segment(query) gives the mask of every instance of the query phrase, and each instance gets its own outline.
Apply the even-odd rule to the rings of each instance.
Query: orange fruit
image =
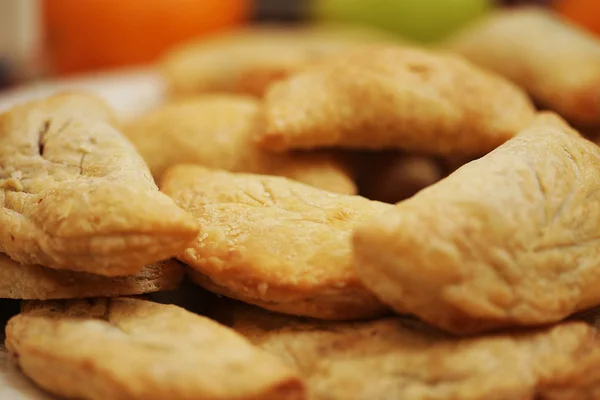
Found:
[[[45,43],[45,51],[55,73],[67,73],[150,62],[172,45],[189,38],[222,30],[242,23],[250,14],[250,0],[52,0],[43,0],[43,16]]]
[[[555,7],[558,12],[568,19],[581,26],[595,33],[600,35],[600,0],[559,0],[555,2]]]

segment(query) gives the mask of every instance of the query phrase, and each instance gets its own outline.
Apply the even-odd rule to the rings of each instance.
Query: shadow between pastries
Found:
[[[559,321],[575,312],[600,304],[600,292],[596,289],[600,283],[600,148],[582,137],[554,114],[542,113],[532,125],[510,141],[483,157],[465,165],[446,178],[357,227],[353,240],[357,271],[364,284],[383,301],[399,311],[413,313],[429,323],[455,333],[473,333],[501,327],[538,325]]]
[[[189,312],[179,307],[130,298],[95,299],[45,302],[36,301],[26,302],[21,313],[9,321],[6,330],[6,346],[12,360],[35,383],[52,393],[69,398],[92,400],[114,399],[167,400],[175,399],[204,400],[305,400],[305,388],[299,374],[270,354],[257,348],[232,330],[209,319]]]
[[[170,198],[159,192],[144,162],[130,142],[112,126],[115,122],[111,110],[98,98],[83,94],[63,94],[17,106],[0,116],[0,246],[0,250],[15,260],[25,264],[38,264],[58,269],[66,269],[110,276],[134,274],[146,265],[169,258],[182,251],[199,231],[194,219],[174,204]]]
[[[161,183],[161,189],[198,220],[202,233],[178,258],[191,267],[190,276],[193,281],[214,292],[280,312],[333,320],[365,318],[381,315],[388,310],[360,282],[354,269],[351,247],[351,233],[358,223],[393,207],[390,205],[369,200],[359,196],[342,195],[320,190],[282,177],[227,172],[190,165],[178,165],[166,172]]]

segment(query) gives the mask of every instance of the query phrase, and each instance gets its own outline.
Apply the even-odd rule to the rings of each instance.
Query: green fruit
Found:
[[[492,0],[313,0],[314,13],[317,18],[332,21],[348,22],[372,25],[396,32],[409,39],[425,42],[431,42],[439,40],[454,32],[466,23],[480,16],[493,7]]]

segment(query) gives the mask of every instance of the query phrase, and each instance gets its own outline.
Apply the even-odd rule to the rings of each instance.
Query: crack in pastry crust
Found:
[[[19,262],[27,264],[39,264],[58,269],[69,269],[111,276],[134,274],[145,265],[171,257],[182,250],[197,233],[197,227],[192,218],[179,208],[166,196],[159,192],[145,164],[134,148],[111,124],[115,123],[111,110],[98,98],[82,94],[64,94],[18,106],[0,116],[0,223],[4,228],[0,233],[0,250]]]

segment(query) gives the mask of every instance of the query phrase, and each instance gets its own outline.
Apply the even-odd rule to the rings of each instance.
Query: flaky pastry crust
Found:
[[[100,98],[84,94],[63,94],[17,106],[0,116],[0,239],[0,250],[15,260],[25,264],[38,264],[58,269],[66,269],[110,276],[133,275],[146,265],[169,258],[182,251],[199,231],[194,219],[174,204],[171,199],[159,192],[144,162],[130,142],[112,126],[115,122],[111,111]]]
[[[526,90],[542,107],[554,110],[575,124],[600,126],[600,40],[591,34],[544,9],[521,7],[514,10],[497,11],[477,22],[449,40],[445,45],[449,49],[459,53],[478,65],[501,74]]]
[[[272,84],[307,66],[349,49],[368,43],[398,41],[390,35],[368,29],[352,27],[316,27],[297,28],[269,26],[240,29],[226,34],[185,43],[169,51],[160,62],[160,69],[167,82],[167,86],[171,95],[179,98],[208,92],[224,92],[245,94],[262,97],[266,89]]]
[[[381,303],[363,287],[354,271],[350,242],[352,230],[359,222],[390,209],[392,205],[371,201],[362,197],[334,194],[283,178],[212,170],[192,165],[181,165],[171,168],[163,177],[161,189],[173,198],[177,204],[194,215],[200,223],[201,233],[196,241],[177,258],[198,271],[191,274],[192,279],[212,291],[256,304],[272,310],[327,319],[349,319],[370,317],[382,314],[385,310]]]
[[[495,74],[481,69],[460,57],[451,54],[403,46],[377,45],[349,52],[298,73],[271,86],[265,97],[266,129],[257,138],[260,145],[270,150],[308,149],[320,147],[335,147],[369,149],[397,148],[435,154],[484,154],[512,137],[531,122],[534,116],[534,108],[526,94],[514,84]]]
[[[141,294],[159,291],[176,289],[184,277],[184,271],[180,263],[174,260],[168,260],[145,266],[136,275],[119,277],[108,277],[81,272],[58,270],[31,264],[21,264],[0,253],[0,298],[39,300],[80,298],[91,297],[106,297]]]
[[[322,189],[345,194],[356,194],[357,190],[356,186],[341,162],[331,154],[322,152],[277,154],[260,149],[253,141],[254,136],[264,128],[261,103],[252,97],[229,94],[213,94],[193,97],[168,104],[128,124],[124,129],[124,133],[134,144],[149,166],[154,178],[158,181],[167,168],[176,164],[189,163],[236,172],[245,172],[286,176]]]
[[[457,338],[434,329],[415,319],[403,317],[392,317],[378,320],[347,323],[323,322],[274,314],[250,306],[229,304],[220,311],[219,318],[261,348],[277,356],[299,370],[306,379],[310,398],[317,400],[375,399],[430,400],[550,399],[555,400],[595,400],[600,393],[600,377],[596,371],[600,362],[597,330],[584,322],[570,322],[540,329],[505,332],[469,338]]]
[[[304,400],[304,386],[297,373],[266,352],[256,348],[235,332],[209,319],[191,313],[179,307],[126,298],[114,298],[57,302],[27,302],[22,313],[10,319],[6,329],[6,345],[12,359],[30,379],[48,391],[65,397],[96,400],[113,399],[168,400],[174,399],[199,400]]]
[[[384,213],[357,227],[353,242],[358,276],[379,298],[400,312],[412,312],[432,324],[456,333],[472,333],[505,326],[538,325],[559,321],[575,312],[600,304],[600,293],[596,288],[600,283],[598,233],[600,226],[600,148],[583,138],[556,115],[548,113],[539,116],[533,125],[491,153],[460,168],[447,178],[429,187]]]

